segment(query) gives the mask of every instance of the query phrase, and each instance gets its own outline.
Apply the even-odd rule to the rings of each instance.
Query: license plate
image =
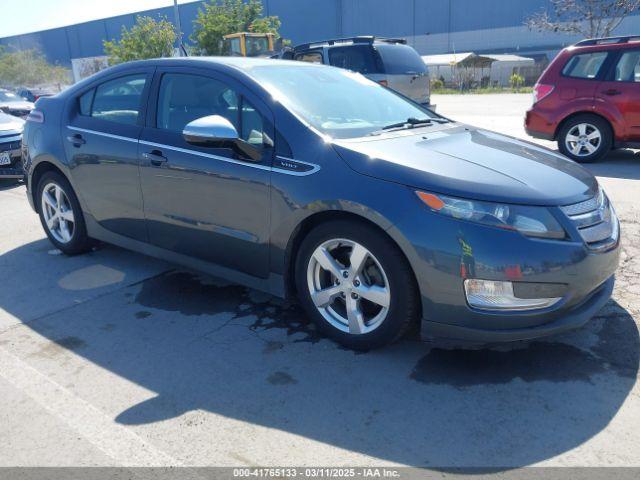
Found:
[[[11,157],[9,152],[0,152],[0,165],[7,165],[11,164]]]

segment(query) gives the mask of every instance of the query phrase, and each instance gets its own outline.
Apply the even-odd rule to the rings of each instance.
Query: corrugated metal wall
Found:
[[[368,34],[406,37],[422,53],[443,53],[466,50],[483,51],[540,51],[557,49],[574,40],[562,35],[536,34],[523,27],[524,18],[548,4],[548,0],[263,0],[266,15],[279,15],[282,22],[282,35],[296,43],[335,37]],[[134,24],[136,13],[39,32],[0,39],[0,43],[21,48],[40,48],[50,61],[68,65],[71,58],[76,58],[103,55],[102,40],[119,37],[122,26],[129,27]],[[180,5],[181,21],[186,42],[193,31],[193,21],[196,17],[200,2]],[[626,20],[619,33],[640,32],[640,15]],[[164,16],[173,21],[173,6],[140,13],[153,16]]]

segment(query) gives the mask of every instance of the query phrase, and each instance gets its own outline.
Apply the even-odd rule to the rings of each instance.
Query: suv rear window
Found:
[[[422,74],[427,72],[427,67],[417,52],[410,46],[398,44],[379,44],[374,48],[379,52],[383,65],[385,73],[390,74]]]
[[[329,61],[332,66],[342,68],[364,74],[383,73],[379,63],[377,55],[373,48],[369,45],[349,45],[349,46],[329,48]]]
[[[569,77],[585,79],[591,79],[596,78],[608,54],[609,53],[605,51],[575,55],[570,59],[562,70],[562,74]]]

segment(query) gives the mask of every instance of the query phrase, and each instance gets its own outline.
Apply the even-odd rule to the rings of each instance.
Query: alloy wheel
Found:
[[[586,123],[579,123],[571,128],[568,132],[565,139],[565,145],[568,151],[577,157],[586,157],[591,155],[599,149],[602,142],[602,135],[599,129],[592,124]]]
[[[75,220],[73,210],[71,204],[67,195],[61,187],[56,183],[50,182],[42,190],[41,205],[44,219],[49,233],[59,242],[63,244],[70,242],[73,237],[75,226]]]
[[[357,242],[346,239],[332,239],[324,242],[315,249],[308,263],[307,270],[307,282],[312,302],[325,320],[340,331],[356,335],[369,333],[381,326],[388,314],[391,300],[391,293],[386,273],[377,259],[367,248]]]

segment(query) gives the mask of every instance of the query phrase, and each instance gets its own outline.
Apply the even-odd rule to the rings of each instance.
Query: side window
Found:
[[[309,51],[305,52],[298,53],[294,56],[294,60],[303,61],[311,63],[323,64],[323,61],[321,52],[317,51]]]
[[[331,65],[364,74],[382,73],[379,63],[376,59],[376,54],[373,48],[368,45],[358,45],[354,46],[338,47],[329,49],[329,61]]]
[[[569,60],[563,69],[562,74],[569,77],[585,79],[591,79],[596,78],[609,52],[604,51],[602,52],[596,52],[588,54],[582,54],[576,55]]]
[[[262,115],[245,99],[243,98],[242,102],[241,119],[241,125],[240,138],[253,145],[260,148],[264,146],[264,123]]]
[[[159,93],[157,119],[156,124],[157,128],[178,132],[181,132],[188,123],[199,118],[210,115],[219,115],[228,119],[238,129],[238,96],[232,89],[222,82],[203,76],[187,74],[165,74],[162,78]]]
[[[635,82],[640,83],[640,50],[636,50],[632,51],[628,51],[622,54],[616,66],[615,73],[615,81],[624,82]]]
[[[111,122],[135,125],[139,117],[142,94],[146,80],[146,75],[130,75],[106,82],[100,85],[96,89],[92,104],[90,108],[90,116]],[[79,102],[82,113],[82,97]],[[85,109],[89,100],[85,99]]]
[[[91,116],[91,107],[95,90],[96,89],[92,89],[84,94],[78,99],[79,105],[79,111],[81,115],[86,116]]]

